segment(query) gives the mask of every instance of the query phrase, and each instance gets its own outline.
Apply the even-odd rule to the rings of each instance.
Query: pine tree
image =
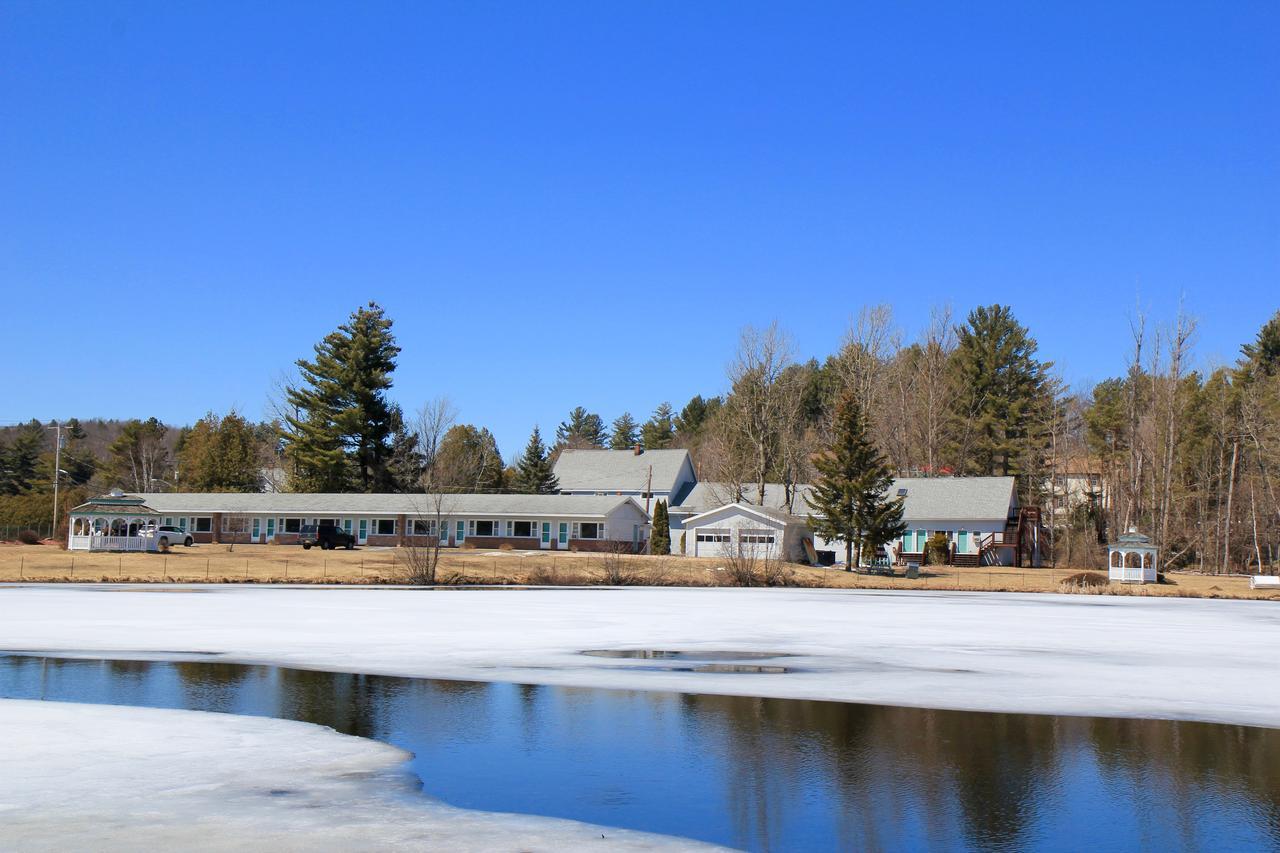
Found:
[[[1243,367],[1246,374],[1251,373],[1254,369],[1267,376],[1274,376],[1280,369],[1280,312],[1278,312],[1259,330],[1254,343],[1243,345],[1242,350],[1245,360]]]
[[[966,324],[957,330],[958,344],[952,360],[961,397],[954,411],[959,422],[954,432],[962,436],[957,453],[969,475],[1019,475],[1035,472],[1048,444],[1039,425],[1052,399],[1047,373],[1051,365],[1036,359],[1038,344],[1005,306],[978,307],[968,315]]]
[[[0,445],[0,493],[14,495],[29,492],[41,475],[40,468],[40,457],[47,440],[46,430],[40,422],[34,420],[18,428],[12,442],[6,447]]]
[[[902,519],[903,498],[889,498],[887,493],[894,480],[889,466],[872,442],[869,429],[853,392],[846,391],[836,408],[832,445],[813,460],[818,476],[812,492],[806,499],[815,514],[809,517],[811,529],[828,540],[844,542],[846,571],[860,564],[864,555],[893,540],[907,529]]]
[[[542,440],[539,428],[535,426],[521,458],[517,463],[513,485],[516,491],[533,494],[554,494],[559,488],[558,481],[553,472],[547,449]]]
[[[262,449],[254,426],[233,410],[222,418],[210,411],[190,428],[183,430],[179,438],[177,453],[182,487],[191,491],[212,492],[257,492],[261,486]]]
[[[645,423],[641,430],[641,441],[646,449],[661,449],[669,447],[674,437],[673,412],[671,404],[663,401],[655,410],[650,420]]]
[[[612,423],[612,431],[609,441],[609,447],[616,450],[633,448],[639,441],[639,426],[629,412],[625,412]]]
[[[294,466],[295,485],[306,491],[386,491],[395,485],[388,466],[392,453],[391,438],[396,423],[392,405],[387,396],[399,349],[391,332],[392,322],[375,302],[352,313],[348,321],[315,345],[315,361],[298,360],[303,383],[286,389],[286,399],[295,412],[288,416],[283,438],[287,455]]]
[[[656,555],[666,555],[670,553],[670,525],[667,504],[665,500],[659,499],[655,505],[652,520],[652,532],[650,540],[650,553]]]
[[[601,416],[590,412],[580,406],[572,410],[567,421],[560,424],[556,434],[556,446],[563,448],[601,448],[605,446],[607,435]]]

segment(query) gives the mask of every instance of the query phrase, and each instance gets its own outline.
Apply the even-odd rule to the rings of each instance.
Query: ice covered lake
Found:
[[[409,769],[421,779],[424,793],[463,808],[556,817],[696,839],[752,850],[942,849],[953,850],[1265,850],[1280,847],[1280,729],[1196,722],[933,710],[827,701],[361,675],[200,659],[165,662],[28,655],[0,655],[0,697],[210,711],[304,721],[412,751]],[[699,662],[659,657],[639,665],[682,668]],[[743,665],[788,665],[781,659],[743,660]]]

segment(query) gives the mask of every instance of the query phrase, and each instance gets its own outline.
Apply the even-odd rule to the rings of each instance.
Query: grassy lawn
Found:
[[[0,581],[342,583],[396,583],[402,574],[393,549],[305,550],[297,546],[251,545],[203,545],[175,549],[168,554],[122,554],[71,552],[49,545],[4,544],[0,546]],[[604,582],[603,557],[586,553],[446,550],[437,575],[445,582],[483,584],[596,584]],[[1040,569],[927,567],[921,579],[873,576],[796,565],[795,584],[814,587],[1057,592],[1064,577],[1092,567]],[[627,558],[627,570],[638,584],[707,586],[727,584],[726,573],[718,570],[721,560],[702,558],[638,556]],[[1112,584],[1109,591],[1124,594],[1280,599],[1280,591],[1250,591],[1247,577],[1170,573],[1172,583],[1139,587]]]

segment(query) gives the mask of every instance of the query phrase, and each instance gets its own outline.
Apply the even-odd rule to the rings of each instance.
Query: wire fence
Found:
[[[53,523],[51,521],[33,525],[27,524],[19,524],[7,522],[0,522],[0,541],[19,541],[20,537],[24,531],[30,531],[39,539],[46,539],[53,538],[54,529]]]

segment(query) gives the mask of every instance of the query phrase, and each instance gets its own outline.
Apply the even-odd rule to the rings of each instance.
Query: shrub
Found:
[[[946,564],[949,553],[949,541],[945,533],[935,533],[927,540],[925,552],[925,564],[939,565]]]
[[[598,559],[598,567],[601,573],[603,583],[612,586],[620,586],[637,584],[641,582],[641,577],[635,566],[635,560],[628,556],[631,548],[621,542],[603,551]]]
[[[795,572],[787,563],[773,556],[758,552],[755,548],[739,546],[726,548],[722,556],[726,573],[721,582],[725,585],[744,587],[759,587],[790,586],[795,584]]]
[[[1109,586],[1109,580],[1106,576],[1096,572],[1080,572],[1064,578],[1061,584],[1063,586],[1077,588],[1104,587]]]
[[[18,541],[23,544],[32,545],[36,545],[40,543],[40,538],[36,531],[29,529],[21,529],[17,535]]]

